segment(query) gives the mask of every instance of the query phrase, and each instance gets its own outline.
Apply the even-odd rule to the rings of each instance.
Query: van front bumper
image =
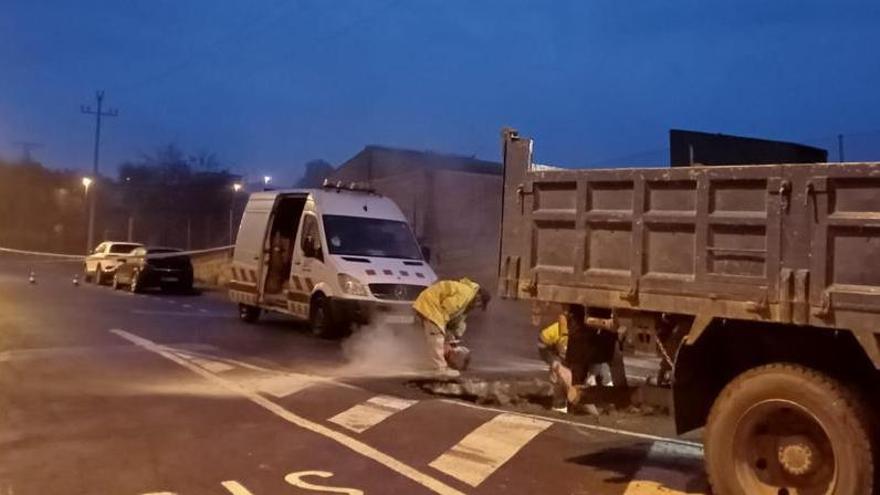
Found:
[[[377,301],[336,298],[329,298],[331,312],[338,321],[345,321],[361,325],[365,325],[375,322],[381,321],[392,324],[415,324],[415,313],[411,306],[412,302],[397,302],[393,303]]]

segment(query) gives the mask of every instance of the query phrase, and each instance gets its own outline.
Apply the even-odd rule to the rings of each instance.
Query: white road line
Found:
[[[289,396],[314,385],[320,381],[305,375],[293,374],[287,374],[247,380],[246,385],[251,390],[261,392],[272,396],[276,398],[283,398]]]
[[[356,432],[361,433],[385,420],[396,413],[406,409],[418,402],[389,396],[383,396],[379,395],[371,398],[366,401],[336,415],[328,420],[329,421]]]
[[[134,309],[130,312],[134,314],[161,316],[189,317],[206,318],[204,317],[212,318],[227,318],[230,316],[226,314],[200,314],[187,311],[151,310],[146,310]]]
[[[207,313],[208,311],[207,309],[203,308],[199,308],[198,311],[203,313]]]
[[[221,373],[235,369],[235,367],[225,362],[195,357],[185,357],[178,353],[178,355],[187,359],[199,366],[213,373]]]
[[[229,380],[222,378],[199,367],[176,355],[168,348],[122,330],[112,329],[111,332],[149,351],[157,354],[191,371],[217,386],[233,392],[249,400],[288,422],[297,426],[328,438],[353,451],[376,462],[438,494],[445,495],[465,495],[458,490],[434,477],[420,471],[350,436],[304,418],[293,413],[256,393]]]
[[[523,447],[553,423],[519,415],[504,413],[483,424],[465,437],[456,445],[429,464],[433,468],[458,479],[475,488],[512,457]]]
[[[470,403],[449,399],[440,399],[444,402],[470,408],[501,413],[508,413],[536,419],[543,420],[589,430],[597,431],[647,440],[673,445],[679,445],[694,448],[702,451],[703,447],[701,443],[674,438],[664,437],[603,426],[584,423],[568,420],[526,413],[511,413],[503,409],[477,405]]]
[[[233,495],[253,495],[252,492],[238,482],[233,480],[220,482],[221,484],[227,491]]]
[[[655,442],[649,450],[646,458],[642,463],[642,467],[634,474],[623,495],[704,495],[703,492],[683,491],[694,482],[695,473],[702,472],[694,467],[701,465],[702,457],[702,450],[680,445],[671,445],[667,443]]]
[[[183,304],[182,307],[184,308],[188,308],[186,309],[192,308],[192,305],[190,304]]]

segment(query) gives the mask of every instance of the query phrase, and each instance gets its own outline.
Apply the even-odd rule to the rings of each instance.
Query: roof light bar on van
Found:
[[[332,182],[328,179],[324,179],[322,187],[326,189],[334,189],[338,192],[342,191],[363,192],[369,194],[379,195],[376,190],[361,182],[350,182],[346,185],[341,181]]]

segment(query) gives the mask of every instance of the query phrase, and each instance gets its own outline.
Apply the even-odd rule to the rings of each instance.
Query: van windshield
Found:
[[[421,254],[408,223],[390,220],[334,215],[323,215],[323,221],[329,252],[336,255],[346,255],[416,259],[421,259]]]

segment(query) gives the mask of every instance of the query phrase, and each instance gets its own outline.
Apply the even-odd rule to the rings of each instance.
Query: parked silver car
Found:
[[[86,258],[84,264],[84,279],[88,282],[93,281],[97,284],[100,285],[110,282],[118,265],[118,258],[125,256],[143,245],[139,243],[105,241],[98,245]]]

